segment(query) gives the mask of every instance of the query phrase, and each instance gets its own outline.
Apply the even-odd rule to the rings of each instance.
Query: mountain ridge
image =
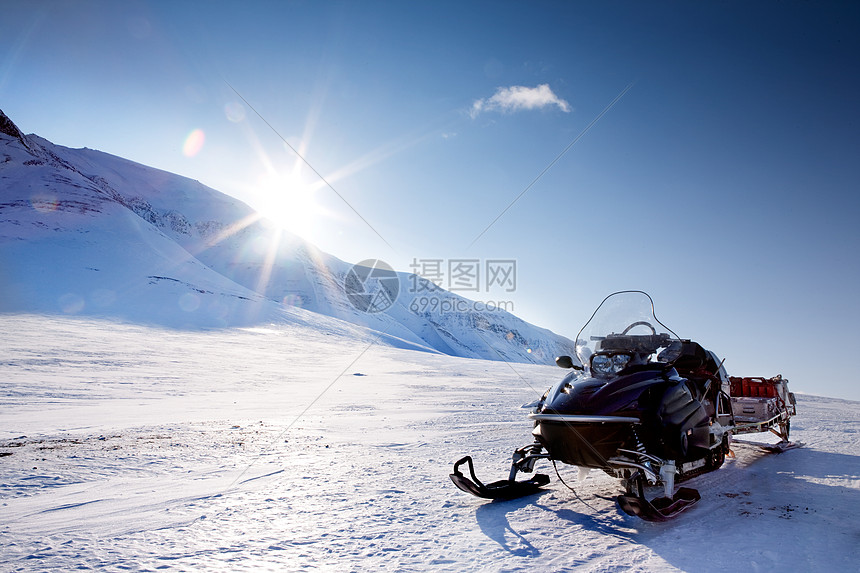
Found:
[[[0,110],[0,184],[0,263],[4,268],[0,311],[100,315],[185,327],[236,326],[289,319],[309,320],[306,310],[374,331],[400,343],[456,356],[546,363],[559,354],[572,354],[573,342],[503,311],[417,312],[414,293],[407,288],[415,276],[397,272],[401,294],[385,312],[371,313],[357,309],[346,292],[345,282],[352,265],[319,250],[313,245],[268,222],[246,204],[193,180],[92,149],[60,147],[37,135],[26,135]],[[466,308],[472,301],[436,287],[432,294],[451,308]]]

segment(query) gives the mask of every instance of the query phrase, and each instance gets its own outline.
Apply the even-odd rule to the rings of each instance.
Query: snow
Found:
[[[792,421],[792,437],[805,445],[778,455],[740,444],[722,469],[685,482],[704,497],[694,508],[667,524],[648,523],[623,514],[616,508],[617,481],[597,471],[578,482],[576,467],[558,466],[562,478],[576,489],[576,495],[559,482],[550,464],[538,464],[537,471],[551,474],[552,484],[541,494],[506,502],[485,502],[457,490],[448,478],[452,463],[467,453],[473,455],[480,478],[492,481],[506,476],[511,450],[530,442],[530,425],[520,405],[534,400],[564,372],[555,367],[461,358],[391,347],[364,330],[346,331],[335,320],[308,313],[303,322],[286,320],[250,328],[175,330],[100,319],[17,314],[0,316],[0,412],[0,534],[2,570],[48,571],[96,568],[110,570],[296,571],[300,570],[591,571],[855,570],[860,553],[860,403],[798,394],[798,414]]]

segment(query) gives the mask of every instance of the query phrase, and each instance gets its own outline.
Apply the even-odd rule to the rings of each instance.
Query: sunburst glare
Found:
[[[311,237],[319,220],[326,212],[316,200],[316,194],[323,184],[319,181],[314,182],[302,172],[302,167],[298,166],[287,173],[271,170],[257,178],[257,208],[261,215],[287,231],[307,239]]]

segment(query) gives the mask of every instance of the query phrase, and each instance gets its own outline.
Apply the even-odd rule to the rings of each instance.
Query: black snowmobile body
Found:
[[[729,450],[732,431],[735,425],[730,395],[731,381],[717,356],[692,340],[680,338],[655,318],[652,298],[642,291],[626,291],[607,296],[577,336],[576,351],[581,367],[568,355],[557,358],[558,366],[576,369],[548,390],[535,405],[529,417],[534,423],[534,443],[514,452],[510,478],[485,486],[475,477],[470,457],[456,463],[451,479],[462,490],[484,498],[508,498],[531,494],[550,481],[547,475],[538,474],[528,481],[516,481],[517,472],[531,472],[537,460],[546,459],[586,468],[599,469],[623,480],[627,492],[616,499],[625,512],[650,520],[666,520],[697,502],[699,493],[689,488],[674,489],[675,482],[721,466]],[[646,500],[644,490],[647,485],[663,485],[665,495],[655,500]],[[460,466],[468,461],[471,479],[460,472]]]
[[[703,399],[707,389],[682,376],[671,364],[656,363],[630,367],[609,381],[594,378],[576,379],[575,375],[568,376],[552,389],[542,403],[530,417],[537,422],[533,434],[552,455],[553,459],[581,467],[611,469],[607,461],[621,448],[636,449],[641,446],[658,457],[683,461],[691,461],[708,454],[712,446],[709,429],[711,420]]]

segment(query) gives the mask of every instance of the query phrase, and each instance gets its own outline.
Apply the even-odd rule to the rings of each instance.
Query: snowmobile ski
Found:
[[[629,515],[638,517],[644,520],[657,522],[666,521],[675,517],[682,512],[691,507],[702,498],[698,491],[692,488],[680,487],[672,498],[662,497],[649,501],[643,496],[629,495],[618,495],[617,501],[622,510]]]
[[[550,482],[549,476],[542,474],[537,474],[527,481],[501,480],[488,484],[484,484],[476,477],[471,456],[465,456],[454,465],[454,473],[448,475],[453,483],[461,490],[481,498],[507,500],[526,496],[535,493]],[[459,468],[464,463],[468,464],[471,479],[463,475]]]

